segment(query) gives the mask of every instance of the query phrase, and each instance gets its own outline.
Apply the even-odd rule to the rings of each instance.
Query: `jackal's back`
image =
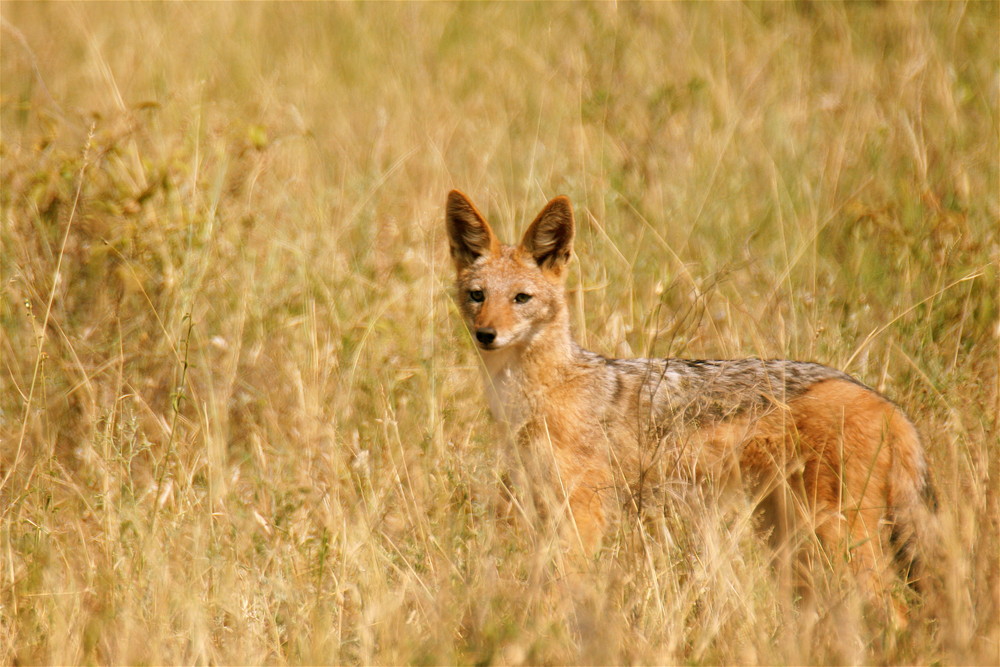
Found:
[[[816,383],[836,379],[858,384],[851,376],[832,368],[815,363],[784,360],[764,360],[753,358],[733,360],[692,360],[668,358],[664,359],[604,359],[611,403],[619,409],[645,409],[647,417],[657,423],[668,422],[675,425],[679,422],[692,426],[730,419],[779,407],[800,396]]]

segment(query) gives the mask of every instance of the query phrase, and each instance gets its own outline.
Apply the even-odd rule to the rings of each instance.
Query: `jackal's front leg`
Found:
[[[573,534],[569,537],[587,554],[593,554],[600,548],[605,529],[606,519],[603,496],[599,489],[586,485],[581,485],[571,491],[568,499],[573,521]]]
[[[556,451],[555,489],[563,507],[570,511],[564,526],[564,536],[571,545],[589,555],[594,553],[600,548],[607,522],[606,513],[607,496],[612,484],[610,473],[593,454],[577,446],[561,448]]]

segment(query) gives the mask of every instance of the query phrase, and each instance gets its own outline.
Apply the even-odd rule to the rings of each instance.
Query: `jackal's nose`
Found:
[[[484,327],[476,330],[475,336],[480,343],[484,345],[489,345],[493,343],[496,337],[496,329],[489,327]]]

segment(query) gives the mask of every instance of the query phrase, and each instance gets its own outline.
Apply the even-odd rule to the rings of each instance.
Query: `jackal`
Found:
[[[534,466],[536,483],[548,485],[569,509],[579,542],[588,552],[600,546],[610,510],[625,496],[631,503],[647,489],[670,479],[735,480],[754,497],[778,507],[778,524],[791,514],[808,521],[823,550],[842,553],[866,593],[882,595],[893,557],[910,567],[927,486],[927,469],[916,429],[896,405],[845,373],[819,364],[785,360],[611,359],[583,349],[572,338],[564,284],[575,236],[571,202],[564,196],[552,199],[531,223],[518,246],[502,245],[476,207],[460,192],[452,190],[447,199],[446,220],[450,249],[457,273],[456,301],[479,348],[492,415],[507,429],[522,459],[550,462]]]

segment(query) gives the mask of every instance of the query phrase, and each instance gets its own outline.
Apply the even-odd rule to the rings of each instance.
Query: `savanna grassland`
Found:
[[[145,663],[996,663],[1000,658],[1000,466],[998,370],[998,189],[998,3],[550,4],[4,4],[0,8],[0,664]],[[749,508],[722,505],[705,489],[679,491],[658,517],[618,523],[586,570],[571,575],[558,541],[504,502],[504,447],[484,401],[476,356],[453,302],[442,205],[452,187],[468,192],[509,242],[552,195],[572,197],[579,227],[569,286],[577,337],[592,349],[615,356],[793,357],[842,367],[903,405],[924,437],[939,500],[927,593],[896,592],[909,609],[908,626],[879,623],[843,585],[811,613],[784,596]]]

